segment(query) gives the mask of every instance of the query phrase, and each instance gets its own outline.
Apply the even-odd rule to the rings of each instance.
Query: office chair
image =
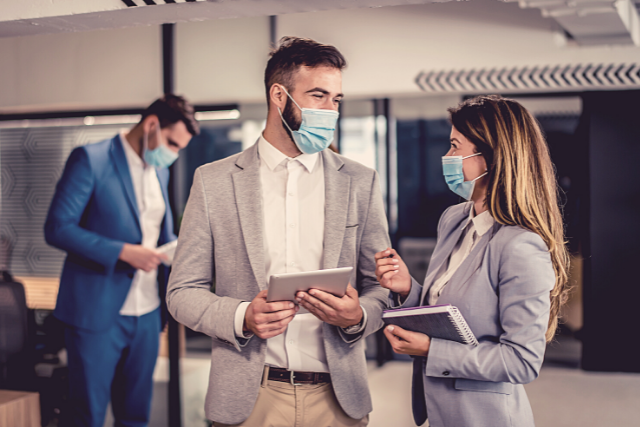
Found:
[[[24,363],[23,356],[27,346],[28,338],[27,311],[25,291],[22,284],[14,281],[11,275],[3,270],[0,274],[0,387],[11,386],[13,374],[23,373]]]

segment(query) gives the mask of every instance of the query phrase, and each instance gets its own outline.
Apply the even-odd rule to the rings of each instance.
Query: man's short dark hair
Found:
[[[271,57],[268,62],[265,71],[265,85],[267,100],[269,103],[269,94],[271,86],[276,83],[281,84],[290,92],[294,90],[293,83],[295,74],[301,66],[313,67],[325,66],[332,67],[340,70],[344,69],[347,65],[346,61],[342,54],[334,46],[322,44],[308,38],[288,37],[280,38],[279,47],[270,53]]]
[[[141,122],[147,117],[154,114],[158,117],[161,129],[181,121],[185,124],[186,128],[191,135],[194,136],[199,134],[199,126],[194,116],[194,108],[187,100],[180,96],[167,94],[153,102],[150,106],[146,108],[142,114]]]

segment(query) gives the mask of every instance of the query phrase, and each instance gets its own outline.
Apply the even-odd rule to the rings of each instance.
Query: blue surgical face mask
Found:
[[[177,160],[178,154],[173,151],[161,142],[160,137],[160,131],[158,127],[156,130],[156,139],[158,144],[156,148],[152,150],[148,150],[148,135],[145,131],[143,138],[143,156],[145,163],[157,168],[167,168]]]
[[[463,166],[463,160],[475,156],[481,155],[481,152],[464,157],[460,156],[446,156],[442,157],[443,169],[443,173],[446,182],[451,191],[457,194],[466,200],[470,200],[475,186],[475,182],[487,174],[487,172],[470,181],[464,181]]]
[[[307,154],[313,154],[324,150],[329,147],[333,140],[339,113],[333,110],[317,109],[301,108],[283,87],[285,92],[293,102],[301,111],[302,120],[299,129],[295,131],[291,129],[287,122],[283,118],[280,108],[278,108],[282,121],[289,130],[296,145],[301,152]]]

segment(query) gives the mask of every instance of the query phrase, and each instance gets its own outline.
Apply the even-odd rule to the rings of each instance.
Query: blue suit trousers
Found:
[[[65,329],[65,339],[68,355],[69,377],[69,404],[63,416],[63,425],[77,427],[102,427],[104,422],[109,401],[111,401],[116,427],[145,427],[149,421],[153,384],[153,373],[158,353],[160,322],[160,310],[156,309],[152,312],[139,317],[118,315],[112,326],[105,331],[89,331],[70,326]]]

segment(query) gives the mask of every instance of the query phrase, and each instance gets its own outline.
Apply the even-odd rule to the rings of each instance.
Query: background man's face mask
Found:
[[[178,157],[178,153],[176,153],[170,149],[166,145],[161,142],[160,135],[160,129],[159,125],[156,129],[156,133],[157,147],[152,150],[148,150],[148,135],[145,131],[143,138],[143,155],[145,163],[157,168],[167,168],[176,161]]]
[[[301,152],[307,154],[313,154],[322,151],[327,148],[333,140],[339,113],[333,110],[301,108],[291,96],[283,87],[286,94],[301,111],[301,123],[299,129],[294,131],[285,120],[280,109],[278,111],[284,124],[289,130],[296,145]]]
[[[463,160],[475,156],[481,155],[481,152],[464,157],[460,156],[442,156],[443,172],[445,180],[450,190],[457,194],[466,200],[470,200],[475,186],[475,182],[487,174],[487,172],[470,181],[464,181],[463,166]]]

